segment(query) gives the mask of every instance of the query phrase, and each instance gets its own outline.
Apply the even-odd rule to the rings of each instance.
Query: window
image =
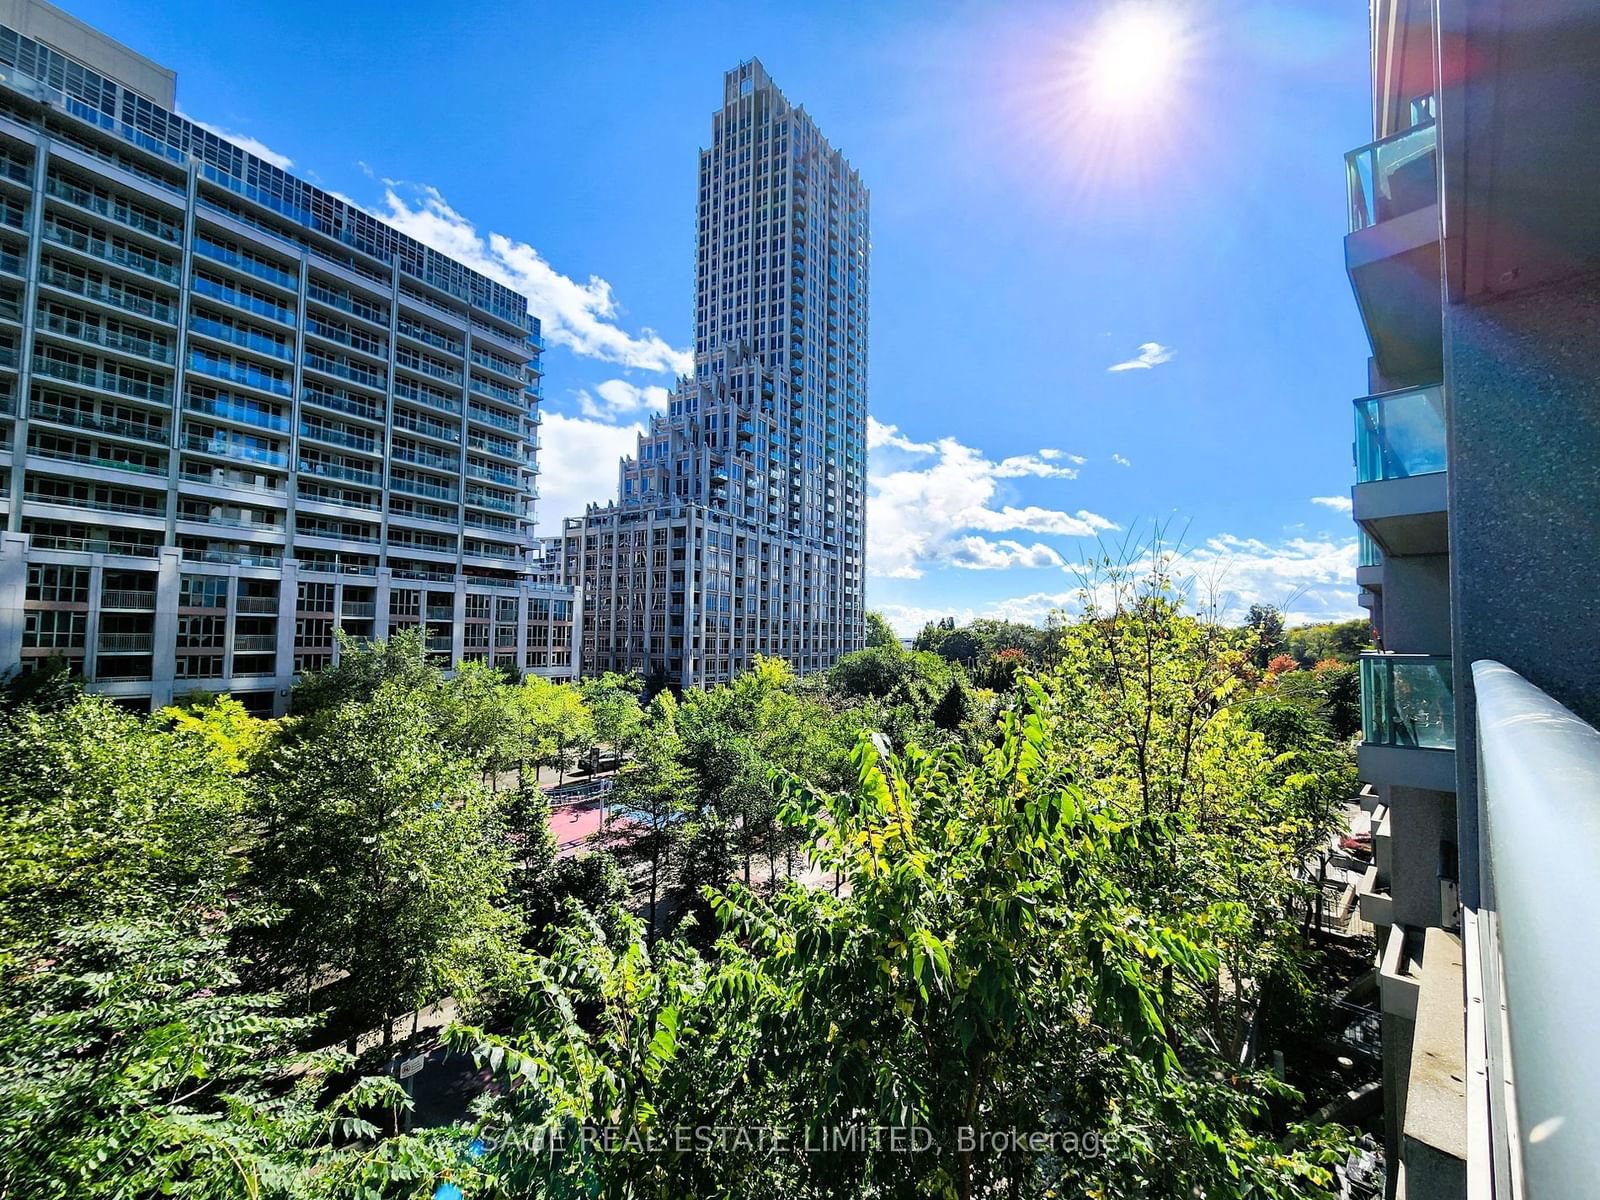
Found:
[[[212,616],[180,616],[178,621],[177,650],[220,648],[224,641],[224,618]]]
[[[223,674],[223,660],[221,654],[201,654],[197,655],[180,655],[176,661],[176,677],[185,679],[204,678],[220,678]]]
[[[88,603],[88,569],[55,564],[38,564],[29,567],[27,594],[27,600],[54,603]]]
[[[23,648],[56,650],[71,649],[81,650],[84,645],[88,615],[84,612],[53,610],[27,612],[23,640]]]
[[[300,618],[295,621],[295,642],[296,648],[332,645],[333,639],[331,619],[314,619]]]
[[[180,580],[179,608],[225,608],[228,579],[222,576],[184,574]]]
[[[334,587],[333,583],[309,582],[300,582],[298,586],[298,609],[305,612],[330,613],[334,612]]]

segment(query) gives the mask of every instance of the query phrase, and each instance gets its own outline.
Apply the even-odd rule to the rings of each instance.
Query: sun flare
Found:
[[[1107,9],[1082,46],[1082,84],[1088,106],[1107,116],[1134,117],[1151,113],[1170,99],[1186,64],[1185,30],[1177,13],[1169,5],[1128,1]]]

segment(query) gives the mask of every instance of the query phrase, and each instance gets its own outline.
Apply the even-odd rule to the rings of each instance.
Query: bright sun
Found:
[[[1157,108],[1170,94],[1185,62],[1184,30],[1176,13],[1167,5],[1128,0],[1106,10],[1083,47],[1082,72],[1088,105],[1105,116],[1136,117]]]

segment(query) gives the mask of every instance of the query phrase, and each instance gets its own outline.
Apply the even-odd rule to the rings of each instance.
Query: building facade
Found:
[[[581,605],[570,588],[530,577],[539,423],[539,328],[522,297],[174,113],[173,75],[37,0],[20,0],[0,12],[0,171],[0,401],[6,532],[0,535],[0,667],[29,669],[61,657],[100,691],[142,708],[193,692],[229,691],[260,711],[282,710],[294,676],[335,660],[337,627],[366,639],[417,626],[441,660],[485,659],[509,670],[573,676]]]
[[[1363,657],[1361,773],[1375,793],[1375,861],[1360,889],[1363,914],[1378,928],[1385,1112],[1392,1196],[1590,1195],[1595,1164],[1590,1120],[1600,1095],[1586,1008],[1600,974],[1561,932],[1567,922],[1587,922],[1600,863],[1600,734],[1600,605],[1592,580],[1600,506],[1600,189],[1600,9],[1574,0],[1374,0],[1371,11],[1373,142],[1349,153],[1348,273],[1371,346],[1367,394],[1355,400],[1353,513],[1362,539],[1358,577],[1380,649]]]
[[[713,117],[712,143],[699,154],[694,375],[679,381],[665,414],[656,415],[619,471],[618,499],[564,522],[564,579],[587,598],[581,669],[640,672],[684,687],[729,680],[759,655],[781,656],[801,671],[819,670],[864,644],[865,489],[870,198],[856,171],[822,136],[806,111],[789,103],[754,59],[726,73],[722,108]]]

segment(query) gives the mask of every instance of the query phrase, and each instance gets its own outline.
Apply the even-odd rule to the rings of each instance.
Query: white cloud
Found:
[[[1349,495],[1341,496],[1329,496],[1313,497],[1310,501],[1314,504],[1324,506],[1349,515],[1352,511],[1352,499]]]
[[[1292,538],[1276,544],[1222,534],[1189,547],[1178,547],[1180,556],[1173,569],[1178,579],[1187,583],[1192,603],[1218,602],[1222,620],[1240,622],[1252,603],[1279,605],[1291,622],[1351,619],[1365,614],[1355,603],[1354,573],[1357,559],[1356,542]],[[936,608],[912,604],[868,605],[883,613],[898,634],[915,634],[927,621],[949,616],[962,623],[981,617],[1039,625],[1055,611],[1071,616],[1082,609],[1083,593],[1074,587],[1057,592],[1042,591],[956,607]],[[1135,558],[1148,553],[1148,548],[1130,551]],[[1017,549],[1017,543],[999,543]]]
[[[589,502],[606,502],[617,497],[620,458],[635,452],[640,425],[621,426],[607,422],[549,412],[545,415],[542,438],[546,449],[540,454],[540,497],[537,508],[539,533],[544,536],[559,533],[563,518],[581,515]]]
[[[881,613],[900,636],[914,636],[928,622],[952,616],[959,625],[980,618],[1005,620],[1040,626],[1051,612],[1075,609],[1078,597],[1074,590],[1058,593],[1039,592],[1024,596],[993,601],[976,608],[971,606],[938,608],[899,604],[869,605],[873,610]]]
[[[669,391],[666,387],[654,385],[638,386],[619,379],[603,381],[596,386],[593,394],[586,390],[579,389],[577,396],[582,414],[587,417],[613,422],[625,418],[636,418],[649,413],[666,413],[669,400]]]
[[[998,510],[975,510],[969,514],[969,528],[992,532],[1019,531],[1070,536],[1085,536],[1089,533],[1116,528],[1110,521],[1084,509],[1072,514],[1031,505],[1020,508],[1006,505]]]
[[[1079,473],[1075,467],[1056,466],[1045,460],[1044,456],[1034,455],[1022,455],[1009,457],[1000,461],[994,468],[994,474],[1001,478],[1012,478],[1032,476],[1043,478],[1075,479]]]
[[[933,453],[936,447],[930,443],[914,443],[900,433],[897,426],[881,423],[869,415],[867,419],[867,444],[869,450],[889,447],[916,454],[924,454]]]
[[[450,207],[440,192],[430,187],[413,188],[413,202],[400,195],[401,184],[386,180],[385,207],[377,215],[402,231],[527,297],[531,311],[540,318],[547,343],[566,346],[577,353],[632,368],[686,374],[692,370],[692,354],[675,348],[649,328],[632,335],[616,323],[622,312],[609,283],[593,275],[583,284],[557,271],[530,245],[491,231],[485,238],[468,219]]]
[[[1034,568],[1045,567],[1061,568],[1065,563],[1060,554],[1049,546],[1039,543],[1027,546],[1010,539],[991,540],[975,536],[965,536],[954,541],[949,548],[947,560],[952,567],[975,570],[1001,570],[1016,567]]]
[[[927,622],[940,620],[946,617],[953,617],[958,624],[964,624],[974,619],[977,614],[969,607],[960,609],[942,608],[937,609],[914,605],[889,604],[879,605],[868,604],[869,608],[883,615],[895,632],[903,637],[913,637]]]
[[[1085,457],[1074,454],[1068,454],[1058,449],[1045,448],[1038,451],[1038,457],[1050,461],[1064,459],[1076,465],[1083,465],[1088,461]]]
[[[293,160],[288,156],[275,151],[257,139],[249,135],[231,131],[217,125],[200,120],[184,112],[179,108],[176,113],[192,123],[283,170],[287,170],[293,166]]]
[[[1131,461],[1119,453],[1113,453],[1112,460],[1117,464],[1124,467],[1131,467]]]
[[[1141,369],[1149,369],[1169,361],[1174,357],[1175,351],[1157,342],[1152,341],[1140,344],[1137,355],[1130,359],[1113,364],[1107,368],[1108,372],[1117,372]]]
[[[1073,513],[1032,505],[997,504],[1002,480],[1017,478],[1070,479],[1077,477],[1076,467],[1058,465],[1043,454],[1019,455],[995,461],[949,437],[930,443],[913,442],[896,428],[868,419],[869,442],[868,563],[870,574],[883,577],[919,579],[929,567],[946,566],[991,570],[1013,567],[1063,567],[1064,561],[1057,551],[1041,543],[1027,544],[1009,539],[991,540],[978,534],[1015,532],[1089,538],[1114,526],[1103,517],[1083,509]]]
[[[1275,604],[1295,619],[1342,619],[1362,614],[1355,602],[1354,578],[1359,554],[1355,538],[1336,540],[1296,537],[1274,544],[1224,533],[1208,539],[1188,550],[1184,556],[1184,571],[1195,576],[1200,586],[1220,600],[1226,618],[1239,619],[1251,603]]]

